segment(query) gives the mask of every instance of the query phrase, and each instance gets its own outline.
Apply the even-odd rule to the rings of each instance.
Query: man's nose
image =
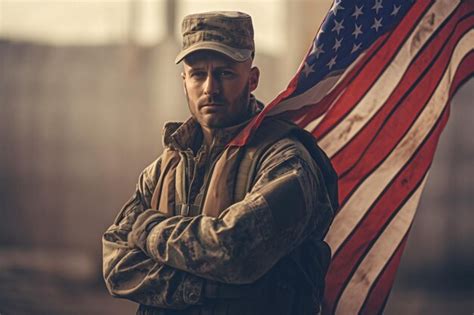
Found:
[[[204,89],[204,93],[207,95],[215,95],[219,93],[219,82],[215,76],[211,74],[209,74],[206,79]]]

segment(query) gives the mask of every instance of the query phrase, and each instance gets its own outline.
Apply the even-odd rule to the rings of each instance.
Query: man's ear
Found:
[[[259,81],[260,72],[258,68],[259,67],[251,67],[249,79],[249,84],[250,92],[252,92],[257,88]]]

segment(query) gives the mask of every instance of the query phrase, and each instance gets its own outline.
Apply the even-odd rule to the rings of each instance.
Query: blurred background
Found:
[[[165,121],[186,119],[188,114],[180,78],[181,67],[173,63],[180,46],[180,23],[184,15],[207,10],[241,10],[252,15],[256,32],[256,63],[262,71],[261,83],[255,94],[265,102],[270,101],[291,79],[331,3],[327,0],[214,0],[0,0],[0,314],[134,314],[135,304],[108,296],[101,279],[101,236],[134,189],[138,173],[161,153],[161,129]],[[458,93],[452,103],[451,118],[441,140],[431,172],[385,314],[472,314],[474,310],[474,247],[472,243],[474,224],[474,133],[473,118],[474,80],[470,80]]]

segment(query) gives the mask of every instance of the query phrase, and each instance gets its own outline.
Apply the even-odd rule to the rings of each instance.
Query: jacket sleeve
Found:
[[[198,303],[204,280],[195,276],[153,260],[142,251],[127,244],[127,238],[137,217],[150,207],[150,202],[159,172],[160,160],[157,160],[144,170],[140,176],[134,195],[124,206],[112,225],[107,229],[103,236],[103,274],[106,285],[110,293],[114,296],[131,300],[144,305],[180,309]]]
[[[243,200],[228,207],[217,218],[203,215],[192,217],[175,216],[164,220],[154,226],[147,236],[146,250],[156,261],[193,274],[205,278],[231,284],[241,284],[252,283],[262,276],[284,256],[288,254],[310,235],[321,234],[326,230],[332,218],[333,213],[320,171],[308,152],[300,142],[288,138],[279,141],[266,152],[259,164],[256,178],[251,190]]]

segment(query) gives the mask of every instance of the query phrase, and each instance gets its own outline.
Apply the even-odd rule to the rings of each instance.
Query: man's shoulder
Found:
[[[303,138],[306,138],[305,131],[291,122],[273,118],[266,118],[253,135],[246,147],[242,165],[254,165],[248,168],[258,172],[271,169],[284,164],[293,164],[297,161],[307,164],[309,168],[316,172],[317,164],[307,144]],[[310,134],[310,140],[314,139]],[[313,145],[317,145],[314,140]]]
[[[152,162],[141,172],[140,176],[145,184],[150,187],[154,187],[155,186],[159,176],[161,164],[162,157],[161,155]]]
[[[258,149],[258,153],[255,154],[256,164],[259,171],[271,169],[277,165],[294,165],[304,163],[308,168],[308,170],[312,170],[312,172],[317,173],[318,166],[311,153],[299,138],[294,134],[287,134],[266,146]]]
[[[312,134],[290,122],[277,119],[268,119],[262,123],[262,134],[269,135],[267,139],[275,139],[269,144],[262,140],[262,148],[258,149],[260,151],[258,160],[260,165],[270,165],[283,162],[293,158],[299,159],[309,166],[313,171],[321,174],[331,198],[331,202],[337,209],[337,175],[328,156],[318,145],[316,139]]]
[[[294,154],[308,159],[312,158],[308,152],[308,146],[318,146],[313,136],[303,129],[291,122],[275,118],[267,118],[262,123],[249,143],[250,150],[258,151],[267,156],[268,151],[287,155]]]
[[[271,151],[275,152],[275,154],[282,154],[286,157],[296,156],[306,160],[311,159],[311,155],[308,151],[308,149],[297,135],[293,134],[288,134],[274,142],[267,148],[266,152]]]

